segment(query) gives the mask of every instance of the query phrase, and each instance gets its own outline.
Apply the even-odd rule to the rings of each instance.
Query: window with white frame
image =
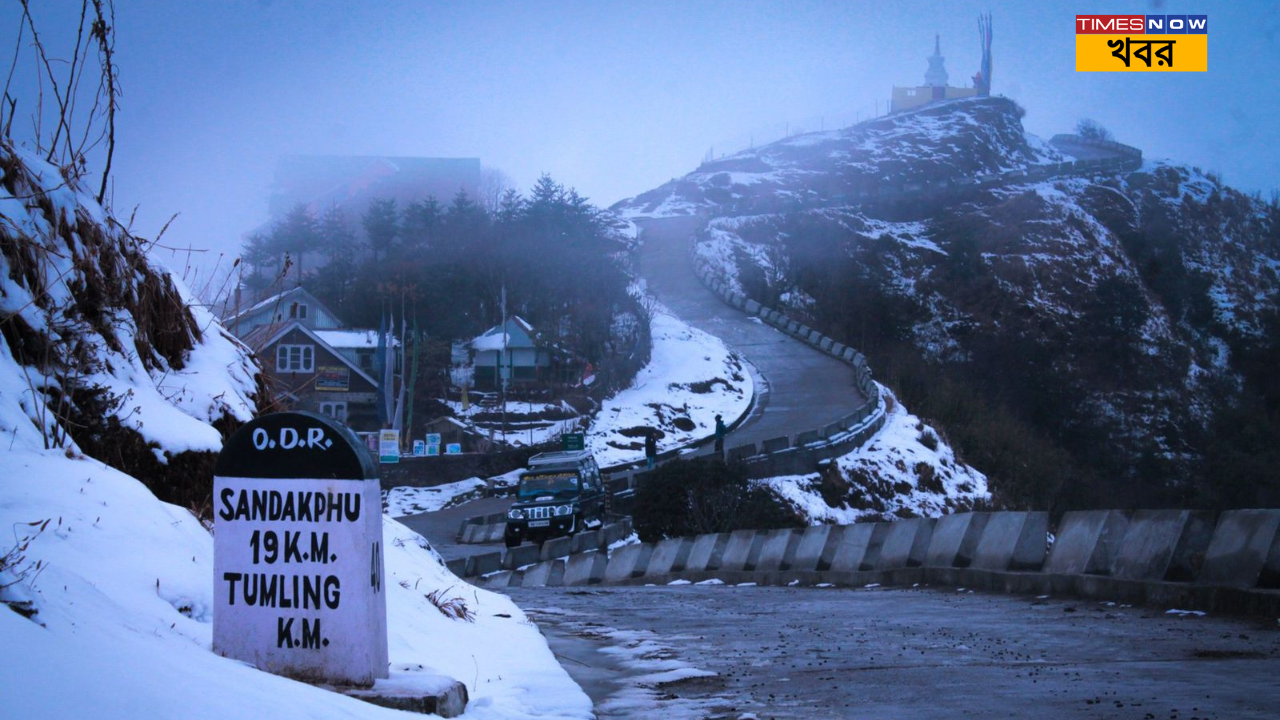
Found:
[[[320,413],[330,417],[339,422],[345,423],[347,418],[347,403],[344,401],[337,401],[333,402],[320,402]]]
[[[306,319],[308,315],[308,305],[301,303],[293,303],[290,307],[290,319]]]
[[[277,345],[276,364],[276,372],[314,372],[314,345],[309,345]]]

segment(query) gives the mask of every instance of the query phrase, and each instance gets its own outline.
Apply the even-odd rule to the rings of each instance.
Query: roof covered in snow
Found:
[[[535,340],[537,334],[532,325],[518,316],[512,315],[503,326],[494,326],[472,340],[470,346],[477,351],[499,351],[505,349],[519,349],[534,348],[538,346]]]

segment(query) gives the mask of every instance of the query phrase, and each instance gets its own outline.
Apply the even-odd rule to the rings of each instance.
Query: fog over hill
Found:
[[[1272,477],[1277,391],[1268,369],[1277,358],[1277,269],[1280,264],[1280,207],[1226,186],[1215,174],[1170,161],[1140,161],[1132,148],[1056,138],[1052,144],[1023,132],[1021,108],[1005,98],[950,101],[834,131],[799,136],[701,165],[693,172],[614,207],[629,217],[695,214],[708,218],[694,246],[749,296],[792,313],[866,353],[881,380],[895,386],[912,409],[939,422],[971,463],[988,474],[997,500],[1017,505],[1061,507],[1195,502],[1224,505],[1277,502],[1277,486]]]

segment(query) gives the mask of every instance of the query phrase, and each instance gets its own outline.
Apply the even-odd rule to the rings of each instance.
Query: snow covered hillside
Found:
[[[1019,179],[1023,170],[1057,173],[1070,147],[1049,145],[1022,131],[1020,108],[1003,98],[945,102],[832,132],[803,135],[705,164],[690,174],[616,206],[628,218],[696,213],[706,218],[695,248],[735,289],[864,352],[878,373],[890,367],[908,386],[895,388],[919,411],[943,424],[968,458],[989,475],[998,501],[1033,505],[1116,506],[1144,502],[1183,502],[1197,494],[1212,503],[1274,504],[1280,490],[1249,458],[1274,443],[1233,432],[1242,423],[1265,436],[1278,426],[1260,398],[1276,397],[1270,372],[1280,341],[1280,207],[1234,190],[1213,173],[1167,161],[1149,161],[1132,171],[1065,171],[1042,180]]]
[[[0,434],[5,445],[0,460],[0,714],[6,717],[188,717],[394,717],[398,714],[317,687],[268,674],[212,653],[213,537],[190,509],[157,499],[156,493],[192,499],[208,493],[208,468],[228,429],[253,417],[258,390],[257,367],[245,349],[199,308],[188,304],[184,289],[148,262],[140,246],[82,189],[40,159],[0,143],[0,263]],[[589,718],[590,701],[558,665],[537,629],[508,599],[466,586],[451,574],[422,538],[388,518],[382,523],[387,573],[391,688],[431,690],[452,677],[466,684],[471,699],[466,718]]]
[[[882,386],[881,392],[887,404],[885,425],[866,445],[836,459],[821,473],[767,478],[762,481],[806,519],[809,524],[829,523],[847,524],[859,521],[916,517],[932,517],[970,510],[976,503],[990,500],[985,475],[961,461],[943,437],[896,401],[891,392]]]

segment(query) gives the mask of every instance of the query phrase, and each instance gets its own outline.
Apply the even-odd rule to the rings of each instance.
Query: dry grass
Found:
[[[461,597],[446,597],[446,590],[438,589],[425,595],[425,598],[447,618],[469,622],[474,622],[475,616],[473,611],[469,608]]]

